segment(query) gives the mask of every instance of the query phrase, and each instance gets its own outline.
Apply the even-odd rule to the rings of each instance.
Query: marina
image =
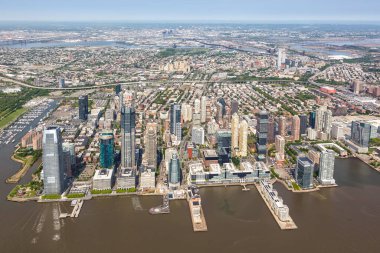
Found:
[[[4,144],[7,145],[11,143],[16,143],[16,136],[26,130],[29,130],[28,127],[31,127],[32,123],[37,123],[42,122],[43,119],[49,116],[49,113],[57,106],[57,102],[53,100],[49,99],[49,100],[44,101],[32,109],[31,109],[21,116],[14,122],[8,126],[0,132],[0,145]],[[42,115],[46,115],[42,118],[41,117]]]

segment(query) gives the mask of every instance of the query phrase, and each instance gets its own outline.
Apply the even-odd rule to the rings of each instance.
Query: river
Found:
[[[208,232],[193,233],[188,206],[185,201],[170,201],[171,213],[164,215],[149,215],[148,209],[161,203],[162,199],[158,197],[122,197],[102,198],[86,201],[78,218],[62,220],[58,219],[59,211],[71,211],[68,203],[15,203],[4,200],[13,186],[5,184],[5,179],[19,168],[19,164],[9,160],[13,147],[1,147],[0,194],[0,246],[1,252],[25,252],[32,253],[55,252],[139,252],[180,252],[184,253],[223,252],[287,252],[291,253],[352,252],[374,253],[380,252],[380,175],[358,159],[347,159],[337,160],[335,176],[339,187],[326,189],[310,193],[293,193],[288,191],[280,184],[274,185],[290,209],[290,213],[299,228],[293,231],[281,231],[255,188],[248,192],[243,192],[240,187],[201,189],[202,202],[208,227]],[[22,181],[29,180],[31,171]]]

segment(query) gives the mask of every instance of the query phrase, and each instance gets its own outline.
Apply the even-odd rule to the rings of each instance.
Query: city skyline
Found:
[[[92,1],[85,0],[79,1],[53,1],[41,0],[33,1],[18,0],[2,3],[2,14],[1,21],[127,21],[152,21],[171,22],[175,21],[192,22],[206,21],[211,22],[283,22],[287,23],[312,22],[343,22],[358,23],[363,22],[376,23],[380,21],[377,11],[380,7],[380,3],[372,0],[364,2],[350,1],[332,1],[323,0],[318,2],[297,0],[289,1],[272,0],[263,2],[242,0],[233,1],[229,0],[215,1],[183,1],[165,0],[157,1],[145,0],[136,2],[119,0],[103,1],[98,0]]]

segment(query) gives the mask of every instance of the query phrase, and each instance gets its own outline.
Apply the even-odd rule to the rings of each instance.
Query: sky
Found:
[[[355,22],[380,21],[380,0],[263,0],[0,0],[0,20],[5,21],[105,21],[226,21],[234,22],[245,21],[318,21],[322,22],[331,21],[350,21]]]

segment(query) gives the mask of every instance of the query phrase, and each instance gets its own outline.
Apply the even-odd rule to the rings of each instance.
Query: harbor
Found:
[[[159,206],[150,208],[149,211],[149,213],[154,215],[157,214],[169,214],[170,212],[169,202],[169,198],[168,195],[164,195],[163,198],[163,204]]]

